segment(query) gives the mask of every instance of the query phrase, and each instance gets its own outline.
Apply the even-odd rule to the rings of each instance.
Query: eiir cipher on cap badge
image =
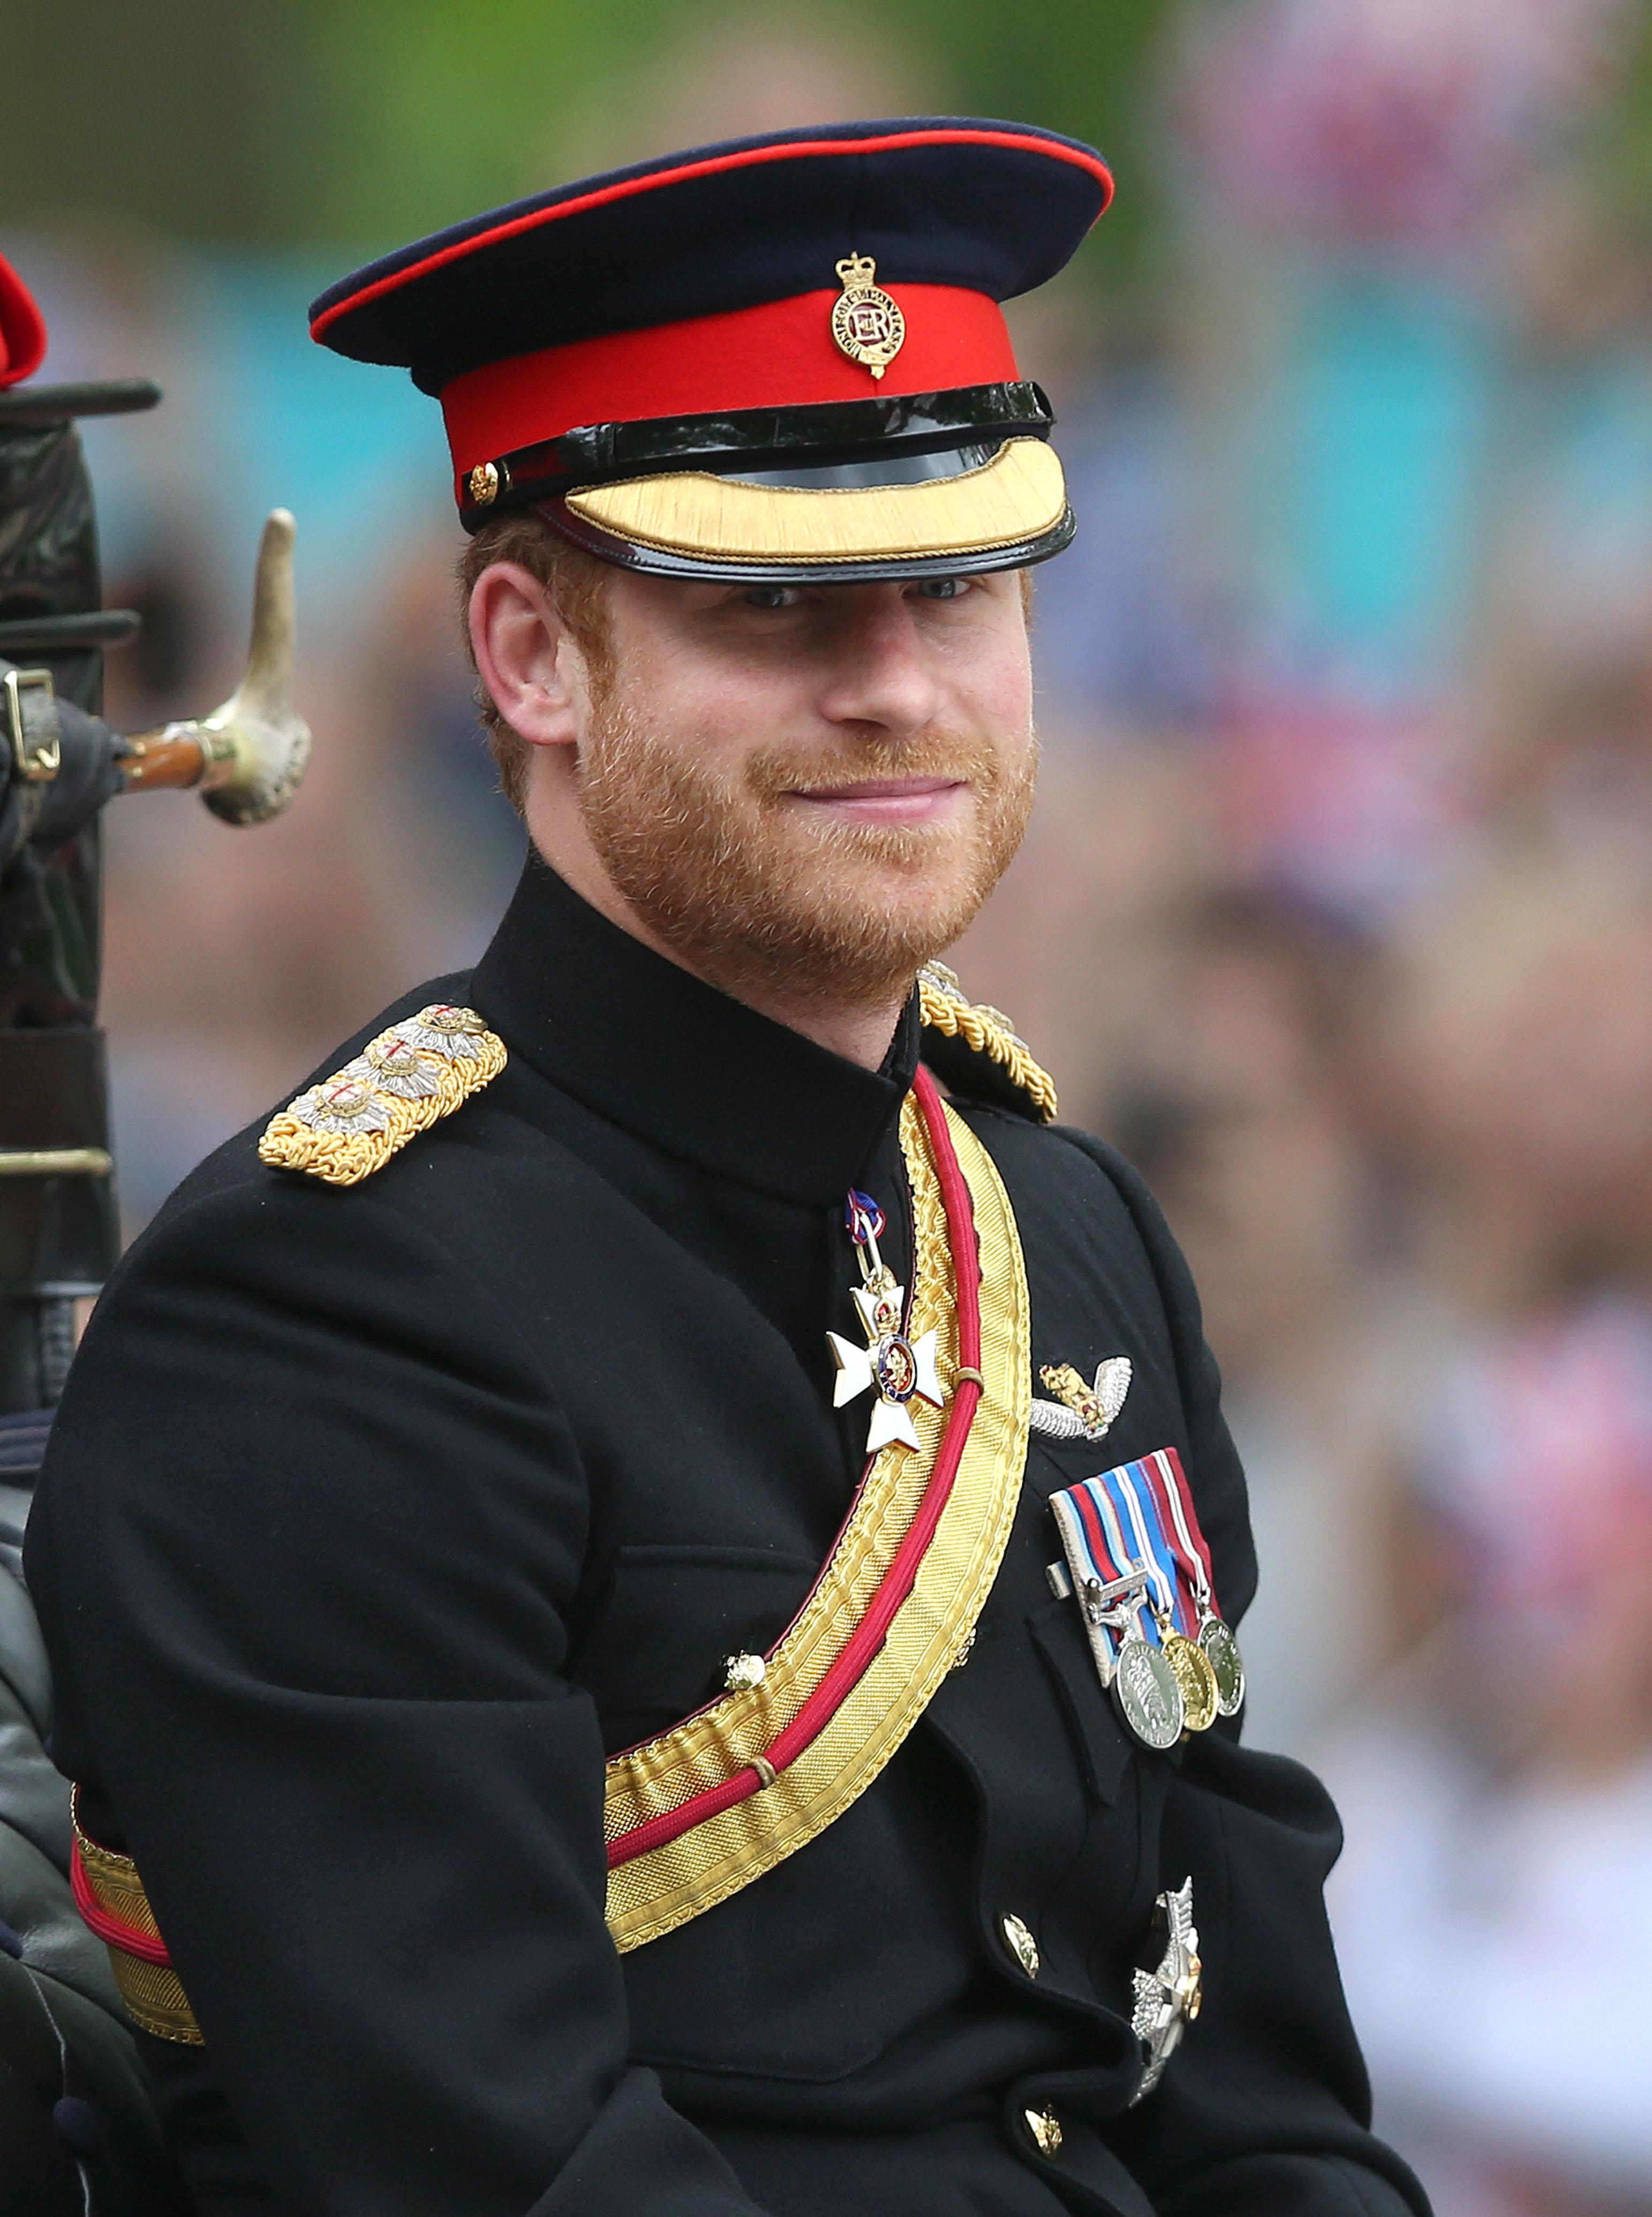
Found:
[[[833,307],[830,329],[835,343],[847,356],[869,369],[873,380],[880,380],[903,346],[906,334],[903,313],[893,298],[876,284],[876,261],[855,252],[835,265],[844,291]]]

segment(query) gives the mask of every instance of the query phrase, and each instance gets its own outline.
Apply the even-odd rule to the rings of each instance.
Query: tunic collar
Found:
[[[838,1201],[893,1123],[917,1065],[919,1034],[915,991],[882,1070],[868,1071],[741,1004],[645,947],[593,909],[531,851],[514,899],[472,979],[471,997],[491,1027],[540,1074],[594,1110],[669,1153],[771,1194],[808,1203]]]

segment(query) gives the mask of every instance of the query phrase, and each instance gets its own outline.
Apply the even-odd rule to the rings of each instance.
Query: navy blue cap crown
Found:
[[[693,149],[558,188],[461,224],[375,262],[323,293],[311,312],[317,340],[357,359],[403,366],[443,404],[460,519],[472,531],[510,509],[530,507],[564,537],[611,562],[665,574],[769,580],[856,578],[1017,566],[1058,553],[1074,529],[1043,393],[1021,379],[1000,303],[1045,281],[1064,264],[1110,198],[1110,175],[1093,149],[1035,127],[943,116],[835,124]]]
[[[882,120],[786,131],[674,154],[556,188],[459,224],[367,265],[323,293],[311,309],[312,335],[331,349],[359,360],[409,367],[421,389],[435,393],[474,367],[597,335],[638,330],[787,298],[831,283],[835,262],[850,249],[875,259],[881,281],[963,287],[1001,302],[1037,287],[1063,266],[1111,197],[1111,176],[1093,148],[1032,125],[936,116]]]

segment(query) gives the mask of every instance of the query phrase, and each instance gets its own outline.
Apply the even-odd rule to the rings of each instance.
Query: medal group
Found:
[[[1170,1447],[1088,1479],[1050,1498],[1067,1561],[1048,1566],[1052,1591],[1076,1598],[1104,1689],[1111,1689],[1129,1730],[1147,1747],[1162,1751],[1239,1712],[1246,1688],[1239,1650],[1215,1603],[1210,1557],[1178,1451]],[[878,1252],[886,1218],[872,1196],[851,1189],[843,1214],[862,1280],[851,1294],[868,1343],[863,1349],[832,1331],[827,1335],[836,1372],[834,1403],[840,1407],[871,1390],[873,1399],[866,1453],[872,1457],[891,1443],[915,1450],[919,1443],[908,1406],[915,1398],[944,1405],[934,1331],[911,1340],[906,1334],[906,1294]],[[1032,1404],[1032,1428],[1057,1438],[1100,1439],[1119,1413],[1131,1382],[1131,1362],[1118,1356],[1102,1362],[1090,1382],[1068,1365],[1045,1368],[1040,1377],[1060,1399]]]
[[[1110,1470],[1051,1497],[1067,1562],[1050,1566],[1051,1589],[1076,1596],[1103,1686],[1111,1689],[1129,1730],[1150,1749],[1168,1750],[1187,1732],[1199,1732],[1238,1712],[1244,1699],[1244,1677],[1237,1646],[1215,1604],[1208,1553],[1179,1455],[1173,1447]]]
[[[1146,1748],[1163,1751],[1241,1709],[1246,1688],[1238,1647],[1215,1602],[1211,1559],[1179,1454],[1171,1447],[1090,1478],[1050,1498],[1066,1559],[1048,1566],[1048,1580],[1058,1596],[1076,1598],[1103,1688],[1112,1692],[1128,1729]],[[866,1453],[919,1446],[909,1405],[916,1398],[943,1405],[934,1331],[910,1337],[907,1294],[878,1250],[887,1220],[871,1195],[850,1189],[842,1220],[854,1251],[860,1281],[850,1293],[867,1345],[827,1334],[836,1372],[835,1405],[873,1395]],[[1201,2004],[1202,1968],[1190,1876],[1156,1899],[1164,1949],[1158,1963],[1134,1972],[1131,2026],[1141,2045],[1143,2069],[1131,2106],[1155,2090]],[[1121,1411],[1133,1378],[1129,1357],[1105,1357],[1089,1380],[1068,1363],[1042,1368],[1039,1377],[1055,1399],[1031,1400],[1030,1430],[1059,1442],[1103,1438]],[[1052,2113],[1026,2110],[1027,2127],[1046,2153],[1060,2146]],[[760,1683],[766,1671],[761,1658],[730,1658],[729,1685]]]

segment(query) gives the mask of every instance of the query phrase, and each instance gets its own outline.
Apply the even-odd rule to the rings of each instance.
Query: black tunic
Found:
[[[915,1004],[880,1073],[845,1062],[655,957],[533,864],[476,973],[420,988],[361,1034],[437,998],[472,1004],[509,1047],[505,1074],[354,1189],[262,1168],[245,1133],[192,1176],[120,1266],[76,1361],[34,1514],[28,1563],[58,1673],[57,1757],[83,1785],[89,1828],[133,1853],[209,2046],[143,2045],[203,2217],[274,2208],[300,2217],[1051,2217],[1063,2210],[1205,2217],[1396,2217],[1424,2206],[1402,2167],[1367,2134],[1366,2082],[1342,2003],[1320,1896],[1338,1827],[1309,1775],[1218,1728],[1162,1757],[1135,1746],[1098,1682],[1073,1603],[1051,1598],[1051,1490],[1171,1444],[1187,1461],[1230,1621],[1254,1584],[1243,1489],[1185,1267],[1140,1181],[1095,1139],[960,1100],[1013,1198],[1030,1278],[1035,1364],[1131,1356],[1135,1383],[1105,1448],[1034,1439],[1017,1524],[971,1654],[876,1783],[823,1835],[718,1908],[621,1959],[603,1925],[602,1761],[717,1692],[725,1657],[773,1644],[829,1553],[860,1468],[866,1406],[832,1411],[826,1327],[852,1337],[844,1190],[866,1188],[889,1212],[888,1257],[903,1278],[910,1251],[895,1118],[919,1049]],[[1205,2010],[1156,2094],[1129,2110],[1140,2064],[1127,2013],[1157,1891],[1192,1872],[1205,1969]],[[1035,1933],[1042,1963],[1031,1979],[1001,1936],[1008,1911]],[[1058,2155],[1039,2153],[1022,2112],[1051,2103],[1064,2129]]]

